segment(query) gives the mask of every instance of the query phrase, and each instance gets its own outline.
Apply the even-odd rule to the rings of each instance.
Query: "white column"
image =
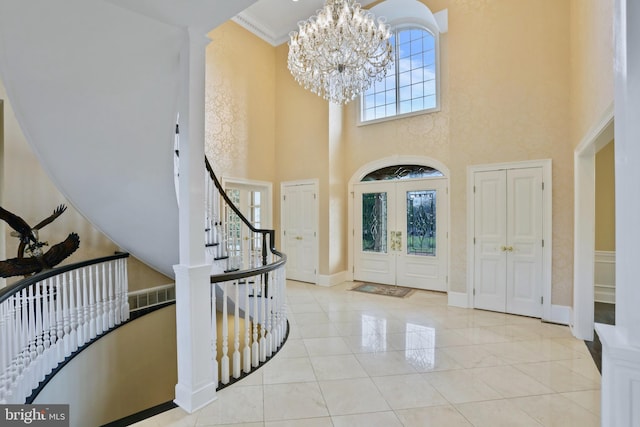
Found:
[[[181,93],[179,109],[180,140],[179,171],[179,236],[180,264],[173,267],[176,274],[176,308],[178,383],[175,389],[175,402],[190,414],[216,399],[217,374],[214,369],[211,341],[211,327],[210,288],[209,282],[210,266],[205,264],[204,227],[205,221],[204,160],[205,49],[209,41],[202,32],[190,28],[185,31],[183,47],[181,53]]]
[[[616,207],[616,327],[596,324],[596,330],[603,344],[602,409],[602,427],[640,426],[640,336],[640,243],[640,228],[638,221],[640,206],[640,123],[637,116],[640,109],[640,14],[640,3],[636,0],[616,0],[614,29],[615,35],[615,123]]]

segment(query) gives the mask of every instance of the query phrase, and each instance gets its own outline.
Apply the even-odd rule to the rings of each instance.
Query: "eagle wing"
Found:
[[[33,227],[33,229],[38,230],[39,230],[45,226],[52,222],[64,212],[67,208],[64,204],[62,204],[55,208],[55,209],[51,215],[43,220]]]
[[[13,258],[2,261],[0,261],[0,276],[5,278],[15,276],[24,276],[41,271],[43,268],[39,260],[33,257],[27,258]]]
[[[64,241],[52,246],[42,257],[47,268],[51,268],[58,264],[73,253],[79,246],[80,241],[79,236],[75,233],[71,233]]]
[[[34,240],[31,231],[31,227],[20,217],[0,207],[0,219],[4,220],[8,225],[20,234],[23,239],[28,237]]]

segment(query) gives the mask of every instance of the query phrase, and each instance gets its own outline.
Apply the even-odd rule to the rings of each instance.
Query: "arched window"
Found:
[[[409,164],[405,164],[403,165],[394,165],[381,168],[367,174],[361,180],[362,182],[373,181],[381,181],[407,179],[424,178],[443,177],[444,175],[438,170],[428,166]]]
[[[446,9],[434,15],[427,6],[417,0],[387,0],[371,9],[377,15],[386,17],[391,25],[392,36],[390,40],[394,48],[395,62],[382,81],[375,81],[372,85],[360,98],[360,113],[359,120],[361,124],[374,122],[391,118],[435,111],[440,110],[439,77],[439,34],[447,31],[447,14]]]

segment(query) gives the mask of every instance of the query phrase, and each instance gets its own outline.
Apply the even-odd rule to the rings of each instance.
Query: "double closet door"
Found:
[[[354,186],[354,279],[363,281],[441,291],[447,291],[447,202],[446,179],[422,179],[402,181],[361,183]]]
[[[474,183],[474,306],[477,308],[536,317],[542,317],[542,305],[543,239],[543,173],[540,167],[474,172]]]

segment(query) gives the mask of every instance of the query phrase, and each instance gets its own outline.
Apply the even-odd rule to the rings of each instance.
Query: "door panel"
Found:
[[[504,249],[506,242],[506,211],[505,170],[499,171],[476,172],[475,177],[474,191],[475,215],[475,294],[474,303],[475,307],[489,310],[505,312],[506,308],[506,258]]]
[[[286,270],[287,278],[305,282],[316,283],[317,271],[317,233],[316,229],[317,219],[317,197],[315,184],[304,184],[300,185],[287,185],[283,187],[283,198],[282,209],[283,217],[284,251],[288,257]]]
[[[448,255],[447,244],[448,215],[447,208],[446,179],[431,179],[429,180],[420,180],[400,181],[396,183],[396,208],[397,212],[396,229],[400,231],[405,238],[397,254],[397,272],[396,281],[398,285],[430,290],[447,291],[447,259]]]
[[[507,312],[537,317],[541,317],[542,311],[541,297],[542,265],[542,172],[540,168],[528,168],[507,170],[507,198],[509,202],[507,225],[508,247],[512,248],[507,254]]]
[[[375,183],[354,187],[354,194],[355,199],[354,208],[354,225],[357,232],[354,241],[354,250],[357,254],[354,258],[354,279],[359,280],[385,284],[395,284],[395,256],[392,252],[389,231],[389,224],[395,224],[395,209],[388,209],[394,199],[393,184],[387,183]]]

